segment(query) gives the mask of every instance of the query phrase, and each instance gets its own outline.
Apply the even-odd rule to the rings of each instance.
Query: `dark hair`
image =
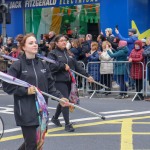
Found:
[[[49,38],[49,34],[43,34],[43,39],[45,37],[46,40],[50,39]]]
[[[64,35],[64,36],[68,41],[69,39],[68,35]]]
[[[11,51],[9,47],[5,47],[4,45],[4,51],[6,51],[10,52]]]
[[[17,50],[18,46],[15,44],[13,44],[11,48],[12,50],[12,48],[16,48]]]
[[[59,38],[65,37],[67,39],[65,35],[60,34],[56,36],[54,40],[54,42],[57,42],[61,39]]]
[[[55,45],[56,47],[55,42],[50,42],[49,44],[51,47],[52,48],[48,50],[52,50],[55,49]]]
[[[106,41],[106,37],[102,34],[100,34],[100,39],[103,41],[101,42]]]
[[[20,43],[22,40],[24,36],[22,35],[24,34],[18,34],[16,38],[16,42],[17,41]]]
[[[119,43],[120,39],[117,37],[116,37],[113,39],[117,41],[114,43]]]
[[[36,36],[32,33],[27,34],[25,35],[20,43],[20,47],[23,51],[23,47],[25,46],[26,41],[28,37],[34,37]]]

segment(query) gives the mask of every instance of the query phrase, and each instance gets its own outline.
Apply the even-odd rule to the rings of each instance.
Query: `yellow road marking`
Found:
[[[19,139],[24,137],[21,135],[16,135],[14,136],[2,137],[4,138],[0,139],[0,142],[8,141],[13,140]]]
[[[48,137],[59,137],[72,136],[90,136],[103,135],[119,135],[122,133],[118,132],[107,132],[101,133],[103,132],[99,133],[95,132],[92,132],[88,133],[75,133],[69,134],[71,133],[59,134],[50,134],[45,136]]]
[[[98,133],[99,132],[92,133],[94,132],[90,133],[70,133],[53,134],[51,133],[59,131],[64,130],[64,127],[60,127],[59,129],[58,127],[56,128],[49,129],[46,135],[46,137],[50,137],[63,136],[82,136],[99,135],[119,135],[124,133],[118,132],[104,132]],[[146,116],[144,117],[140,117],[128,118],[120,119],[112,120],[108,120],[97,122],[88,123],[84,124],[74,125],[75,128],[85,127],[92,126],[100,125],[109,124],[107,125],[112,124],[122,124],[123,121],[128,121],[129,119],[134,120],[149,119],[150,117],[150,116]],[[1,142],[7,141],[14,140],[18,139],[23,138],[22,135],[17,135],[13,136],[3,137],[0,141]],[[139,132],[135,132],[132,134],[141,135],[139,134],[143,135],[145,134],[149,135],[150,133],[146,132],[148,133],[141,132],[137,133]],[[147,122],[131,122],[134,124],[150,124]]]
[[[133,132],[133,135],[150,135],[150,132]]]
[[[127,119],[122,122],[121,135],[121,150],[133,150],[133,139],[132,134],[133,136],[132,131],[132,119]]]
[[[132,122],[132,124],[139,124],[150,125],[150,122]]]
[[[75,128],[83,127],[94,126],[104,124],[121,124],[123,120],[127,120],[130,119],[130,118],[126,118],[122,119],[110,120],[108,120],[97,122],[88,123],[84,124],[74,125]],[[47,134],[50,133],[60,131],[64,129],[63,127],[59,128],[57,127],[58,128],[49,129],[47,133]],[[137,117],[131,118],[133,120],[145,119],[149,119],[150,117],[150,116],[146,116],[142,117]],[[135,121],[134,123],[136,123]],[[146,121],[145,123],[147,123]]]

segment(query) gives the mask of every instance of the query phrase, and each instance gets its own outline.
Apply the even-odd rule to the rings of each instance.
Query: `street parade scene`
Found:
[[[134,0],[115,1],[101,0],[22,0],[18,1],[14,0],[0,0],[0,150],[104,150],[150,150],[150,64],[150,22],[149,18],[150,10],[150,1]]]

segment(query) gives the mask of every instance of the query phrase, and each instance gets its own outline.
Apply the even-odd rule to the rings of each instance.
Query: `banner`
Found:
[[[27,0],[23,1],[19,0],[21,1],[6,0],[6,4],[7,3],[9,8],[12,9],[22,8],[23,4],[25,7],[26,8],[31,8],[46,7],[58,7],[63,6],[78,5],[89,4],[100,3],[100,0]]]

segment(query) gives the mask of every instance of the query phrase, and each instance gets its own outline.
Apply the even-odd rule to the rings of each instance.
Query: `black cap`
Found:
[[[138,33],[137,32],[137,30],[133,28],[131,29],[129,29],[128,32],[132,32],[134,34]]]

